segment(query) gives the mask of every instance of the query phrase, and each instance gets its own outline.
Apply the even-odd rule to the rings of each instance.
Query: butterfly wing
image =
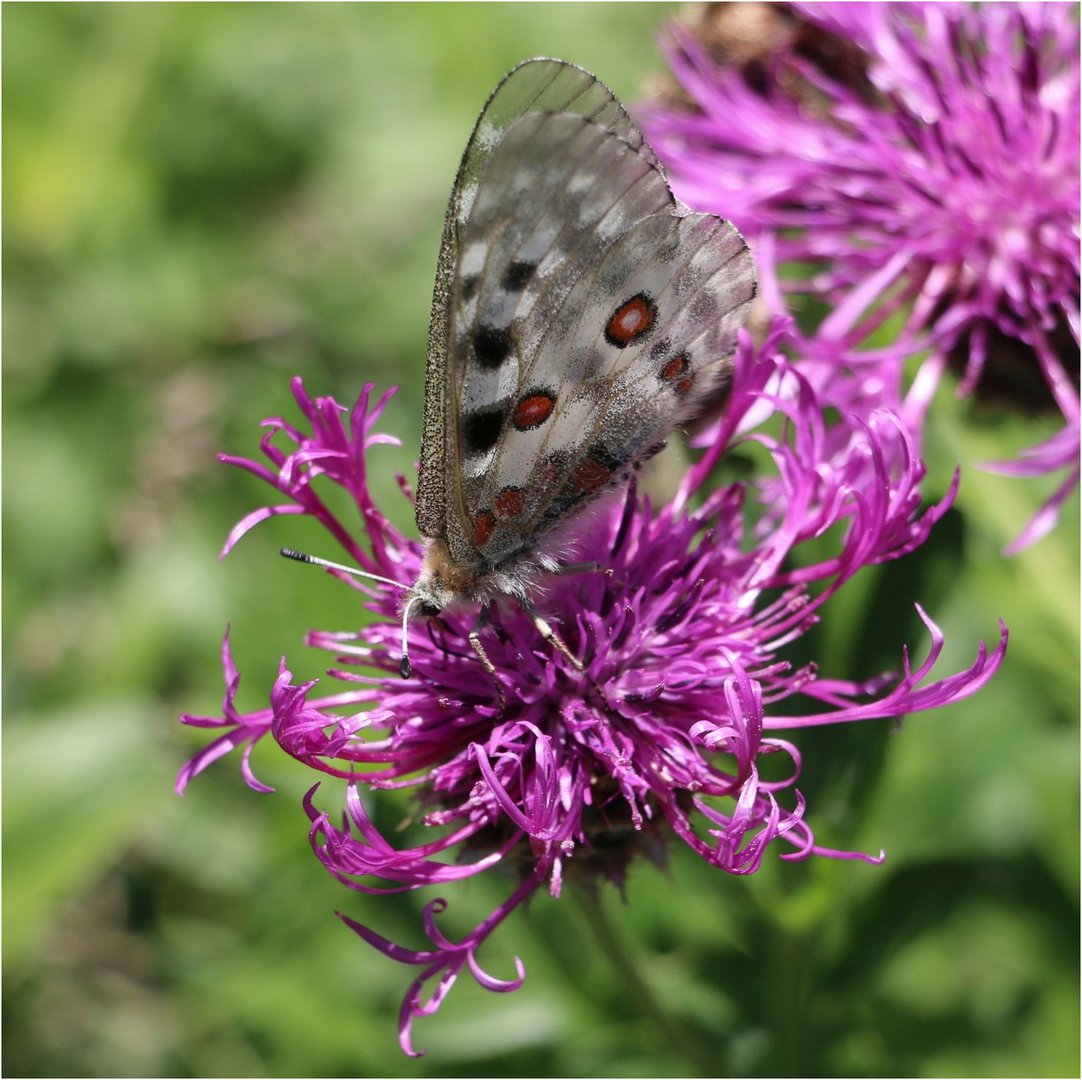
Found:
[[[543,533],[620,479],[713,391],[722,380],[755,286],[750,256],[737,230],[719,218],[691,213],[674,201],[656,158],[611,92],[584,70],[558,61],[540,60],[523,63],[502,81],[478,120],[456,180],[444,229],[430,331],[418,514],[421,533],[446,540],[453,560],[464,565],[498,565],[531,548]]]
[[[451,334],[452,311],[469,218],[485,166],[507,129],[527,113],[570,113],[587,118],[603,130],[617,136],[653,167],[660,167],[645,140],[611,92],[586,71],[574,65],[555,60],[539,59],[524,61],[503,78],[482,110],[463,154],[448,205],[438,259],[428,340],[420,471],[417,502],[417,524],[423,536],[446,539],[456,484],[451,468],[456,458],[456,440],[454,376],[469,361],[467,356],[452,353]],[[458,311],[459,339],[467,312]],[[543,209],[535,198],[530,205]]]

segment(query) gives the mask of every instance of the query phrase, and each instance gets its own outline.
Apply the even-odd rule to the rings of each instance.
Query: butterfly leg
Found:
[[[563,654],[575,667],[580,672],[584,670],[582,662],[572,654],[568,647],[541,615],[533,604],[527,598],[520,598],[520,602],[523,608],[530,617],[541,636],[553,647]]]
[[[501,715],[505,712],[506,699],[504,689],[495,668],[484,649],[480,640],[480,633],[490,623],[490,605],[486,603],[481,605],[476,622],[469,635],[469,643],[482,665],[491,677],[496,688],[499,699],[499,710]]]
[[[588,561],[590,562],[560,563],[557,568],[556,572],[560,574],[567,574],[591,572],[595,572],[602,569],[601,564],[596,561]]]
[[[614,576],[614,572],[612,568],[603,566],[599,561],[590,561],[589,562],[567,563],[560,563],[556,569],[556,573],[563,574],[588,573],[600,572],[610,579]]]

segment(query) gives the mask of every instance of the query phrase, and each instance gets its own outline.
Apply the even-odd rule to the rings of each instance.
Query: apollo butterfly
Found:
[[[729,221],[692,211],[675,200],[656,157],[611,91],[585,70],[560,60],[533,59],[516,66],[498,85],[476,122],[454,182],[439,251],[429,336],[416,519],[426,545],[423,567],[404,604],[402,675],[410,674],[405,629],[414,614],[432,616],[459,602],[480,604],[480,616],[470,644],[491,671],[477,632],[499,596],[517,597],[544,637],[579,665],[528,599],[540,575],[562,569],[547,547],[555,532],[598,497],[624,483],[677,425],[695,416],[723,384],[756,286],[752,260],[744,240]]]

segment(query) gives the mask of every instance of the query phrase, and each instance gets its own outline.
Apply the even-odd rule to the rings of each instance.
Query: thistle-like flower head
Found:
[[[425,907],[426,949],[406,949],[345,914],[342,920],[380,952],[419,969],[402,1006],[399,1040],[410,1054],[413,1018],[434,1012],[464,966],[489,990],[515,990],[525,975],[520,961],[513,979],[493,978],[476,961],[479,947],[518,905],[542,888],[558,897],[565,880],[584,873],[622,883],[629,860],[678,839],[720,871],[751,874],[774,846],[783,858],[881,858],[833,850],[817,843],[798,789],[801,754],[784,732],[804,727],[899,716],[964,698],[989,680],[1004,656],[1006,634],[989,654],[982,644],[970,669],[925,685],[943,645],[938,628],[922,614],[932,641],[926,660],[914,667],[903,650],[900,674],[854,685],[824,676],[815,664],[792,665],[786,648],[813,625],[830,597],[863,567],[901,556],[921,544],[954,495],[919,512],[922,465],[913,455],[905,428],[889,411],[843,420],[828,434],[815,393],[776,353],[786,327],[778,324],[758,356],[746,337],[739,348],[727,415],[672,501],[656,508],[631,489],[583,525],[578,558],[597,567],[548,577],[532,600],[582,667],[549,645],[516,602],[500,603],[481,633],[493,673],[486,671],[467,642],[478,613],[457,609],[409,625],[412,674],[399,677],[401,595],[398,590],[342,576],[373,618],[357,629],[311,632],[308,643],[335,656],[329,687],[295,680],[283,661],[266,710],[243,714],[235,705],[238,677],[227,642],[222,649],[227,691],[222,716],[183,718],[221,733],[182,770],[178,789],[225,752],[243,746],[247,782],[262,789],[247,763],[252,745],[268,733],[293,757],[323,775],[346,781],[344,817],[323,806],[331,794],[313,788],[305,800],[313,849],[329,873],[361,892],[393,892],[439,886],[506,864],[511,870],[507,899],[459,942],[446,938],[436,921],[447,902],[440,896]],[[285,500],[247,516],[230,535],[226,551],[255,524],[278,514],[308,514],[320,520],[358,567],[408,585],[420,570],[422,545],[397,531],[371,499],[366,477],[387,437],[376,430],[387,395],[374,402],[370,386],[348,412],[329,398],[312,400],[297,379],[292,388],[305,425],[268,420],[262,461],[225,458],[267,481]],[[718,456],[738,438],[756,444],[777,473],[764,507],[744,484],[711,485]],[[421,836],[400,846],[378,829],[368,809],[374,792],[409,787],[419,803]],[[360,531],[336,516],[319,485],[336,485],[349,493],[360,517]],[[825,560],[794,562],[804,544],[836,535],[837,550]],[[767,756],[788,759],[788,767],[761,772]],[[774,412],[773,434],[757,427]]]
[[[669,48],[670,64],[684,95],[676,105],[654,108],[644,128],[669,169],[675,192],[696,209],[724,210],[752,239],[769,237],[779,261],[811,264],[813,274],[792,284],[829,296],[833,305],[862,302],[865,334],[898,312],[904,317],[903,337],[920,338],[933,350],[917,395],[926,402],[947,365],[962,371],[961,391],[1005,396],[1022,408],[1058,408],[1064,431],[998,470],[1025,476],[1067,468],[1068,478],[1014,545],[1015,550],[1043,535],[1077,482],[1079,441],[1079,47],[1077,10],[1066,4],[859,4],[797,3],[739,16],[726,6],[715,18],[712,36],[678,30]],[[773,48],[749,54],[739,28],[753,17],[765,23]]]

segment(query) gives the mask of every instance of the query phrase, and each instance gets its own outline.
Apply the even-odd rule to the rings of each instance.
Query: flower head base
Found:
[[[481,634],[495,674],[486,673],[468,643],[477,612],[453,610],[410,624],[411,677],[398,676],[400,626],[398,593],[345,577],[377,619],[356,631],[310,633],[308,642],[337,656],[331,693],[294,680],[283,661],[267,710],[243,715],[234,708],[237,674],[225,646],[227,693],[223,717],[183,719],[225,730],[181,772],[179,789],[223,752],[272,734],[282,749],[319,772],[349,781],[342,823],[317,805],[315,787],[305,800],[314,852],[332,876],[359,892],[397,892],[453,882],[509,861],[519,875],[506,900],[459,942],[448,940],[436,924],[445,900],[431,901],[423,919],[431,949],[406,950],[345,915],[344,922],[379,951],[420,969],[403,1002],[399,1040],[410,1055],[412,1020],[435,1011],[464,967],[488,990],[513,991],[525,975],[499,980],[480,968],[476,951],[516,907],[544,886],[556,897],[569,873],[600,873],[621,884],[629,859],[676,836],[714,867],[735,874],[753,873],[777,841],[786,860],[814,855],[879,860],[818,845],[795,786],[801,762],[797,748],[778,733],[802,727],[902,715],[966,697],[990,679],[1004,656],[1006,633],[991,654],[982,645],[970,669],[925,686],[943,644],[938,629],[925,618],[933,642],[927,659],[913,670],[904,652],[901,675],[860,685],[824,678],[813,664],[794,669],[784,649],[813,625],[823,604],[861,567],[897,557],[921,543],[954,495],[918,515],[921,464],[912,456],[904,427],[888,412],[842,422],[848,437],[827,432],[812,389],[775,354],[785,328],[779,324],[758,357],[746,338],[740,346],[729,409],[711,448],[687,474],[673,502],[656,510],[632,490],[584,526],[578,556],[600,568],[550,577],[533,600],[583,666],[582,670],[546,643],[527,614],[514,603],[498,606]],[[389,440],[374,430],[387,396],[372,405],[367,387],[349,415],[330,399],[311,400],[297,379],[293,391],[310,430],[272,420],[262,448],[270,464],[227,458],[265,479],[290,501],[251,515],[230,535],[227,550],[256,522],[278,513],[307,513],[319,518],[362,568],[408,584],[421,567],[421,546],[395,530],[371,500],[366,483],[369,447]],[[743,485],[708,490],[706,483],[725,445],[771,407],[783,415],[780,434],[749,433],[778,470],[768,505],[753,526]],[[364,789],[412,788],[423,811],[421,842],[399,848],[378,829],[365,807]],[[350,491],[360,515],[365,543],[359,544],[312,485],[320,477]],[[833,557],[798,568],[791,559],[804,543],[827,534],[838,538]],[[788,759],[788,768],[762,770],[768,757]]]
[[[842,304],[858,289],[868,310],[867,333],[897,312],[906,319],[902,337],[924,335],[933,352],[921,378],[933,387],[949,364],[962,370],[961,391],[984,393],[1009,384],[1011,398],[1058,409],[1072,438],[1073,456],[1060,454],[1064,439],[1031,452],[1021,472],[1029,475],[1074,465],[1066,492],[1077,482],[1079,295],[1079,46],[1076,13],[1066,4],[796,4],[764,15],[776,46],[769,57],[741,48],[736,15],[723,15],[724,43],[716,29],[706,42],[679,31],[668,52],[673,71],[691,104],[656,109],[644,128],[671,174],[676,193],[696,209],[721,209],[752,237],[772,236],[779,261],[800,261],[816,268],[804,285]],[[1032,543],[1044,530],[1034,522],[1016,544]],[[1041,519],[1053,519],[1065,493],[1056,493]]]

